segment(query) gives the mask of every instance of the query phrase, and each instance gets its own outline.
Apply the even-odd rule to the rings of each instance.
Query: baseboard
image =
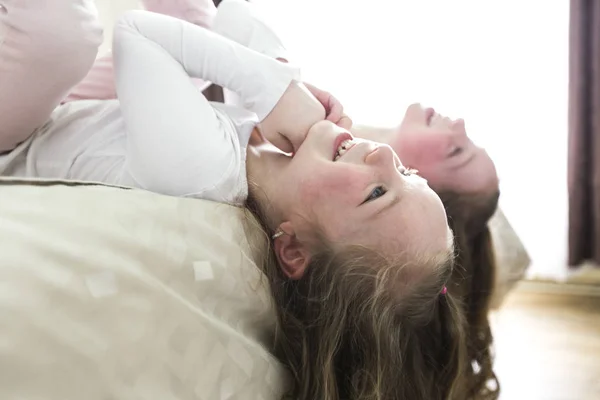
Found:
[[[594,285],[600,286],[600,268],[598,265],[590,263],[585,263],[578,268],[570,272],[567,279],[567,283]]]
[[[522,280],[516,284],[514,290],[529,293],[547,294],[566,295],[577,296],[596,297],[600,297],[600,284],[593,284],[569,281],[563,282],[536,280]]]

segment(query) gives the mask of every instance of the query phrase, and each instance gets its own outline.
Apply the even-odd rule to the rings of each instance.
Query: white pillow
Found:
[[[491,308],[499,308],[509,292],[513,289],[517,282],[524,278],[531,261],[530,257],[519,237],[500,208],[498,208],[489,222],[497,264],[495,286],[491,302]]]
[[[0,184],[0,399],[90,400],[123,399],[278,399],[287,387],[288,377],[284,369],[267,350],[276,320],[263,274],[249,258],[250,250],[244,235],[240,209],[206,201],[173,198],[139,191],[104,186],[1,179]]]

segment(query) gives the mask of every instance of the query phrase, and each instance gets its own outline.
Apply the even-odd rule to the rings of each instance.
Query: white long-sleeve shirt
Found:
[[[236,204],[244,200],[247,194],[245,159],[247,142],[254,127],[270,113],[292,81],[300,79],[298,69],[244,47],[208,30],[171,17],[142,11],[130,11],[122,17],[115,28],[114,45],[115,78],[118,101],[83,101],[68,103],[56,109],[48,123],[36,131],[32,138],[8,155],[0,156],[0,175],[84,180],[137,187],[169,195],[195,197]],[[242,99],[244,108],[208,102],[191,81],[189,77],[202,78],[236,92]]]

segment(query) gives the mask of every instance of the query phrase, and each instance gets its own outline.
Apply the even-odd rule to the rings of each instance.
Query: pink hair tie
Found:
[[[447,291],[447,287],[445,286],[444,286],[441,292],[441,295],[446,295]]]

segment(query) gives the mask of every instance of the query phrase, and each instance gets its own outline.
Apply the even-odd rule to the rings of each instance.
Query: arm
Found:
[[[115,68],[124,67],[124,61],[129,65],[139,66],[139,71],[131,71],[132,78],[139,72],[150,81],[164,80],[161,74],[150,77],[144,71],[160,72],[161,68],[154,68],[151,61],[143,58],[161,54],[161,65],[165,63],[165,56],[173,63],[177,64],[180,76],[189,76],[208,80],[233,91],[240,95],[246,108],[256,113],[261,121],[271,112],[291,83],[300,79],[298,69],[279,62],[242,46],[206,29],[170,17],[143,11],[130,11],[125,14],[116,27],[114,46]],[[119,97],[133,95],[138,100],[139,93],[132,93],[128,86],[123,84],[118,86],[124,75],[117,72],[117,90]],[[155,84],[151,82],[144,82],[139,89],[143,92],[148,92],[147,86]]]
[[[191,84],[189,76],[204,78],[237,92],[249,109],[254,111],[261,120],[270,113],[297,74],[295,69],[245,48],[205,29],[174,18],[142,11],[130,11],[123,16],[115,28],[114,49],[115,80],[128,135],[128,169],[139,185],[147,189],[173,195],[186,195],[219,185],[232,162],[232,136],[227,124],[222,123],[204,96]]]
[[[116,93],[114,84],[113,57],[111,53],[97,59],[86,77],[72,89],[65,102],[88,99],[107,100],[116,98]],[[216,13],[216,9],[212,0],[143,0],[142,2],[146,10],[175,17],[206,28],[210,27]],[[195,80],[196,86],[202,90],[210,84],[202,80]]]
[[[289,60],[288,53],[281,39],[273,28],[267,22],[261,12],[260,8],[244,0],[225,0],[219,6],[213,24],[214,31],[232,40],[269,57],[285,63]],[[321,104],[325,109],[327,119],[347,129],[352,125],[351,121],[343,112],[343,108],[340,102],[329,93],[305,83],[307,89]],[[271,129],[267,124],[263,124],[261,128],[265,130]],[[276,122],[280,125],[283,120]],[[307,112],[302,109],[302,113]]]
[[[269,25],[261,11],[260,7],[245,0],[225,0],[219,4],[212,26],[214,31],[232,40],[269,57],[284,60],[290,60],[289,54],[277,32]]]

